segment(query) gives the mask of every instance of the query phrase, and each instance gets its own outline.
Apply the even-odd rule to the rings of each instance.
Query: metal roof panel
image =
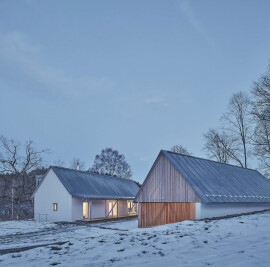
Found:
[[[134,181],[116,177],[87,172],[64,168],[60,167],[52,166],[51,168],[63,184],[67,190],[72,196],[84,198],[95,199],[134,199],[139,189],[138,185]]]
[[[195,157],[162,150],[162,152],[191,186],[205,203],[218,202],[270,202],[270,181],[257,171],[252,169],[244,168],[232,165]]]

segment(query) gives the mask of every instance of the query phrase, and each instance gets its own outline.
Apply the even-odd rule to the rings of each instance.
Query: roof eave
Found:
[[[71,195],[73,196],[71,197],[84,199],[95,200],[133,200],[136,198],[134,197],[125,197],[127,196],[123,197],[107,196],[100,196],[102,197],[96,196],[85,196],[79,195],[73,194],[75,195]]]

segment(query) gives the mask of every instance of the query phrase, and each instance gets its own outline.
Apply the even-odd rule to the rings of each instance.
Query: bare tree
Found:
[[[192,153],[188,152],[188,151],[184,146],[180,145],[175,145],[169,150],[172,152],[180,154],[188,155],[192,155]]]
[[[120,155],[118,151],[111,148],[104,148],[99,155],[96,155],[94,163],[90,171],[102,174],[108,175],[115,176],[127,179],[131,179],[132,175],[131,167],[129,165],[126,161],[124,155]]]
[[[71,163],[71,168],[77,170],[84,170],[85,168],[84,162],[82,161],[78,158],[73,158],[72,162]]]
[[[248,145],[250,141],[250,133],[251,131],[250,126],[251,122],[250,115],[250,101],[247,95],[242,92],[238,92],[231,97],[228,107],[228,112],[221,118],[224,124],[223,128],[231,137],[234,141],[235,148],[237,148],[237,152],[232,159],[236,161],[240,166],[247,168],[248,164]]]
[[[265,174],[269,176],[270,172],[270,64],[267,71],[267,72],[259,77],[258,81],[254,82],[253,87],[251,91],[253,97],[252,106],[252,111],[253,119],[256,125],[255,128],[252,140],[254,145],[254,154],[259,158],[262,163],[261,166]]]
[[[265,175],[270,176],[270,124],[268,120],[263,118],[260,120],[258,120],[254,131],[254,135],[252,139],[254,143],[254,152],[253,150],[254,155],[258,157],[260,159],[261,165],[260,163],[260,168],[262,168],[262,171],[265,172]]]
[[[207,133],[204,135],[205,141],[204,149],[207,153],[210,158],[222,163],[228,163],[233,159],[237,161],[238,161],[237,157],[235,156],[236,154],[236,150],[234,146],[234,140],[229,136],[224,131],[220,132],[217,130],[213,129],[209,129]]]
[[[25,197],[31,195],[35,186],[35,181],[27,174],[34,169],[40,166],[42,161],[42,154],[46,152],[46,150],[36,150],[33,146],[33,142],[30,140],[22,147],[20,143],[13,140],[10,140],[2,136],[0,138],[0,174],[6,174],[9,179],[11,180],[9,193],[2,197],[7,201],[11,202],[11,207],[12,219],[16,217],[19,218],[21,210],[23,204],[29,200]]]
[[[254,82],[253,85],[251,92],[253,96],[252,107],[253,107],[252,114],[259,118],[260,119],[262,119],[261,116],[264,116],[266,111],[269,111],[270,103],[270,64],[269,64],[267,72],[261,76],[258,80],[259,81]],[[265,119],[270,119],[270,117],[266,117]]]

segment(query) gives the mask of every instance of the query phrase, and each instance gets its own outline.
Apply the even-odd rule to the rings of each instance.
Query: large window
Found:
[[[58,209],[58,203],[53,203],[53,211],[57,211]]]
[[[117,205],[118,205],[116,200],[109,200],[108,203],[109,215],[107,216],[112,217],[116,217],[118,216],[118,212],[117,211],[118,209]]]
[[[132,209],[133,205],[133,201],[128,201],[128,209]]]
[[[83,203],[83,217],[84,219],[88,219],[89,217],[89,202],[85,201]]]

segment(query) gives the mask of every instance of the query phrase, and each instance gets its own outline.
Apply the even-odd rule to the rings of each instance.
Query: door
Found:
[[[83,218],[85,219],[89,219],[89,202],[84,201],[83,204]]]
[[[178,222],[186,220],[192,220],[196,219],[196,203],[185,203],[167,202],[169,203],[163,202],[139,202],[139,227],[141,228],[145,227],[149,227],[172,223]]]
[[[116,217],[117,215],[117,201],[109,201],[109,213],[110,211],[109,216],[111,216]]]
[[[109,205],[109,213],[110,211],[109,216],[113,216],[113,213],[112,208],[113,204],[110,200]]]

